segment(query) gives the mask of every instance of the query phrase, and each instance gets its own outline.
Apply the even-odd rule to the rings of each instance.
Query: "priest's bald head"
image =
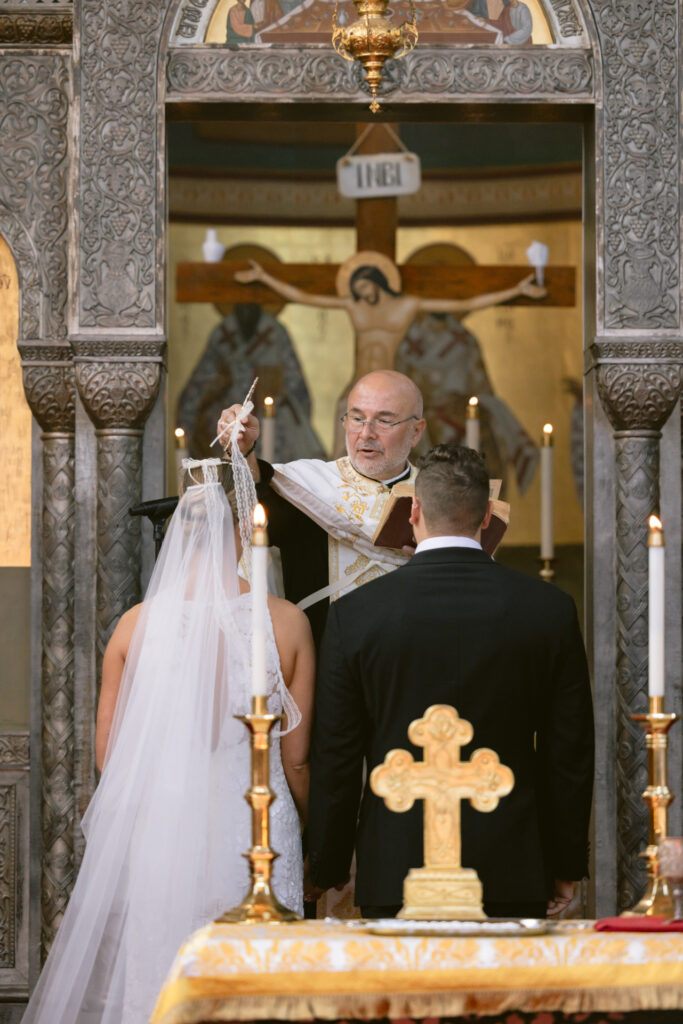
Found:
[[[394,370],[377,370],[360,377],[348,394],[347,411],[343,418],[346,435],[346,449],[353,467],[363,475],[378,481],[392,480],[406,469],[409,452],[418,444],[425,428],[422,395],[412,379]]]
[[[415,484],[415,495],[410,519],[417,542],[436,536],[461,536],[479,539],[490,518],[489,489],[489,476],[483,458],[471,448],[449,443],[435,446],[422,458]]]

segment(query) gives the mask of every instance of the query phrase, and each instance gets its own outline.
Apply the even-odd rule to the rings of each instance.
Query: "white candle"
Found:
[[[275,453],[275,406],[273,397],[267,396],[264,400],[264,415],[261,426],[262,430],[261,437],[261,456],[264,461],[271,463],[274,461]]]
[[[554,558],[553,510],[553,429],[551,424],[546,423],[543,428],[540,465],[541,473],[541,548],[540,555],[542,559],[550,559]]]
[[[665,660],[664,640],[665,632],[664,624],[665,608],[665,544],[662,523],[657,516],[652,515],[649,519],[648,550],[649,629],[648,650],[649,671],[648,676],[648,691],[650,697],[664,697]]]
[[[266,527],[267,521],[265,511],[261,504],[256,504],[253,515],[253,527],[251,537],[251,566],[252,622],[252,696],[266,696],[266,655],[267,633],[267,577],[268,555],[268,537]]]
[[[177,427],[174,432],[175,440],[175,460],[177,485],[178,495],[182,490],[183,471],[182,460],[187,457],[188,451],[185,442],[185,433],[183,428]]]
[[[465,440],[466,446],[473,449],[478,452],[480,447],[480,431],[479,408],[478,397],[472,396],[468,401],[466,409],[466,435]]]

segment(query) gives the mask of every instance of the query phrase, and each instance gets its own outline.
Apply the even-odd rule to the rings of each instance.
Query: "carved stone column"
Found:
[[[680,391],[683,342],[640,342],[635,341],[595,344],[592,351],[598,362],[598,388],[602,403],[614,429],[616,477],[616,528],[617,550],[616,583],[617,641],[616,693],[617,885],[619,911],[632,907],[641,896],[646,883],[645,866],[639,854],[646,848],[648,833],[647,808],[641,796],[647,785],[647,755],[641,727],[630,716],[647,711],[648,628],[648,585],[647,518],[660,508],[659,454],[660,431],[674,408]]]
[[[74,599],[74,459],[75,387],[70,348],[64,345],[20,343],[25,393],[34,416],[43,430],[42,553],[42,816],[41,953],[46,956],[62,918],[75,880],[74,837],[74,682],[73,659]]]
[[[96,428],[97,448],[97,521],[96,544],[97,568],[96,599],[97,675],[99,681],[102,655],[118,617],[140,599],[141,521],[129,515],[129,508],[141,501],[143,425],[154,403],[159,385],[162,361],[161,342],[80,340],[74,343],[77,387],[85,408]]]

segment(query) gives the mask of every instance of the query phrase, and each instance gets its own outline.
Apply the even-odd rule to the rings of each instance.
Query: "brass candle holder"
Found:
[[[278,923],[298,921],[301,917],[293,911],[279,903],[272,889],[272,875],[273,863],[278,855],[270,846],[270,832],[269,809],[276,796],[270,787],[269,758],[270,732],[281,716],[268,713],[266,696],[253,696],[252,701],[252,713],[238,717],[249,730],[251,746],[251,785],[245,796],[252,809],[252,847],[245,856],[249,859],[251,883],[250,891],[239,905],[225,912],[217,919],[217,923]]]
[[[676,714],[664,713],[664,697],[649,697],[649,713],[632,716],[633,720],[639,722],[645,730],[648,756],[648,785],[642,796],[649,808],[649,839],[647,849],[641,854],[647,862],[648,886],[639,903],[621,916],[673,916],[674,906],[668,880],[659,874],[658,843],[667,836],[667,809],[674,797],[667,785],[667,765],[668,731],[678,718]]]

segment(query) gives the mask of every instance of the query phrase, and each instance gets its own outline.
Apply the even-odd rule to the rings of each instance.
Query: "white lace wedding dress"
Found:
[[[239,595],[232,519],[224,491],[207,470],[208,482],[185,493],[172,520],[127,655],[102,778],[85,816],[86,852],[67,911],[25,1015],[23,1024],[142,1024],[147,1021],[178,948],[190,933],[241,901],[248,889],[248,866],[243,854],[251,844],[251,811],[244,798],[249,785],[250,762],[246,728],[232,716],[250,710],[250,594]],[[271,785],[277,796],[271,809],[272,848],[280,855],[274,867],[274,889],[281,903],[302,912],[302,858],[298,816],[287,785],[280,756],[280,735],[274,734],[271,749]],[[301,718],[283,682],[271,624],[267,650],[267,688],[269,711],[286,714],[288,730]]]

